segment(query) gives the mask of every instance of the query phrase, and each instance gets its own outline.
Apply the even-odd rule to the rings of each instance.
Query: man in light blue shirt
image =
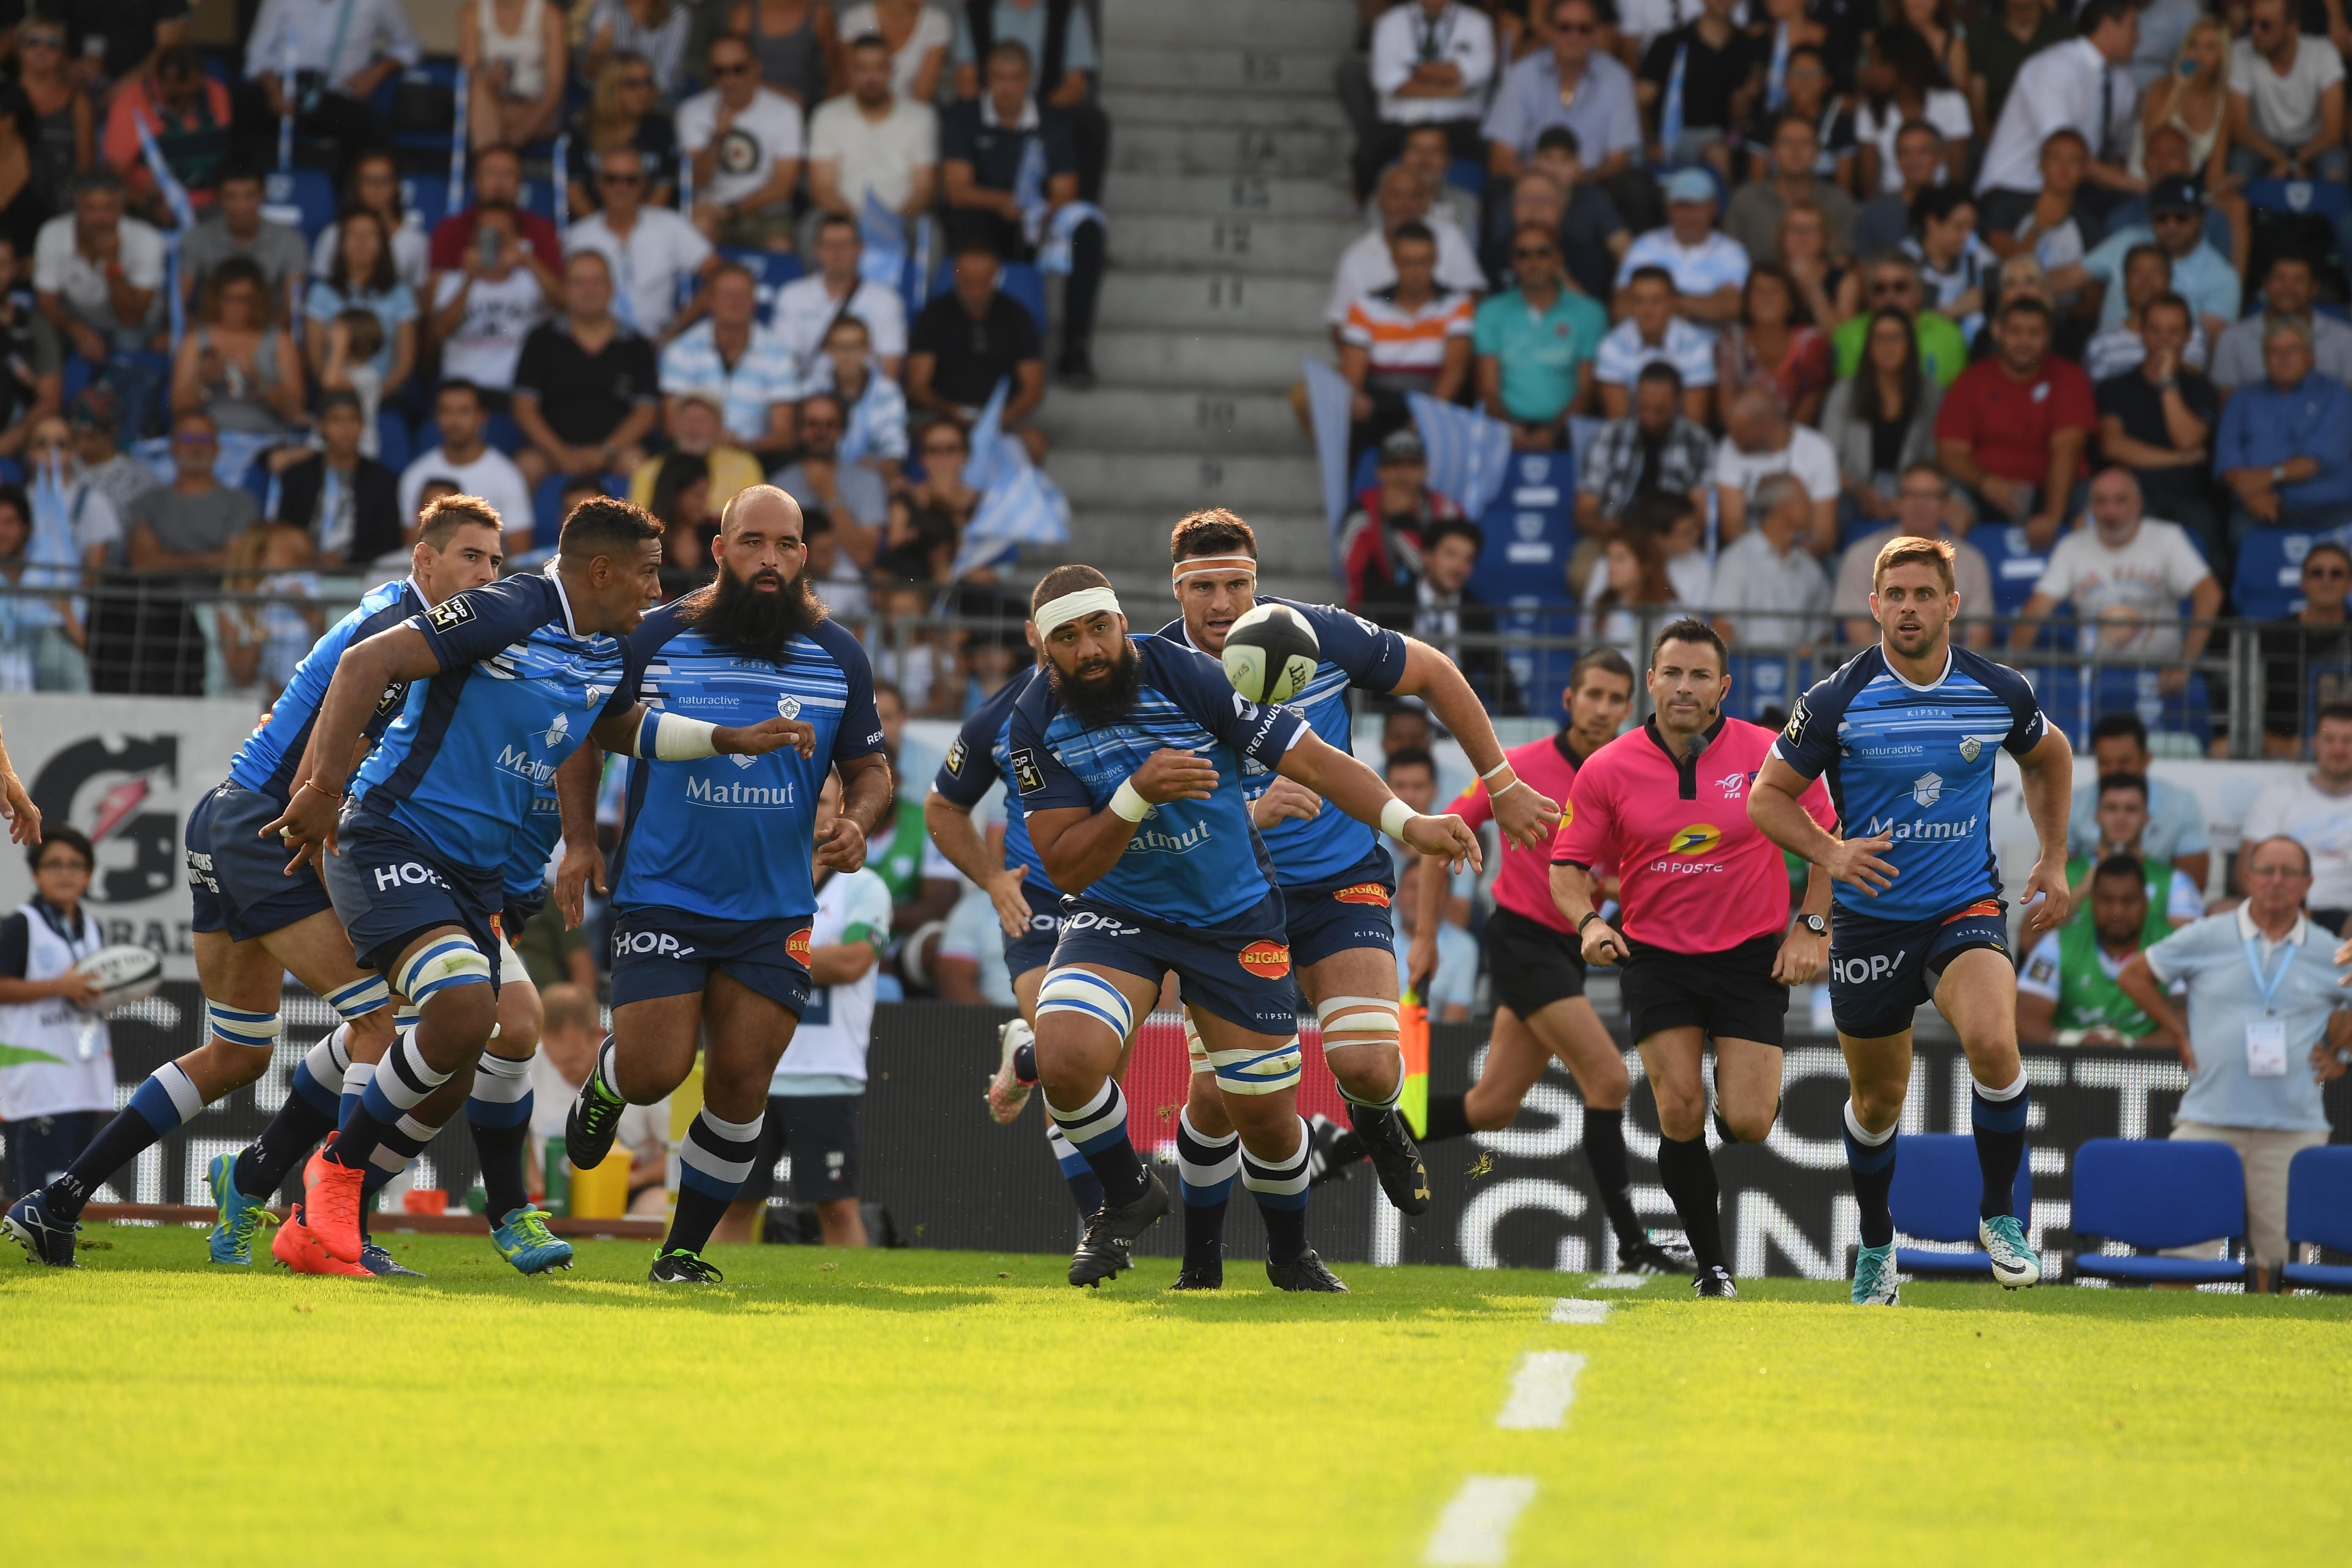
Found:
[[[2310,328],[2284,319],[2265,328],[2263,348],[2266,378],[2242,384],[2225,405],[2214,443],[2214,469],[2235,494],[2228,532],[2232,549],[2257,525],[2321,531],[2352,520],[2352,453],[2343,436],[2352,426],[2352,389],[2314,369],[2315,353]]]
[[[2100,331],[2111,331],[2123,322],[2127,308],[2122,281],[2126,261],[2133,247],[2153,243],[2164,250],[2171,264],[2171,289],[2187,300],[2209,340],[2216,340],[2240,316],[2242,283],[2230,261],[2205,241],[2203,201],[2191,181],[2176,177],[2157,181],[2148,197],[2149,225],[2114,228],[2079,264],[2082,276],[2106,285],[2101,309]],[[2066,289],[2065,268],[2052,275],[2053,290]]]
[[[2296,1152],[2329,1142],[2321,1086],[2345,1073],[2352,1036],[2351,994],[2340,987],[2330,942],[2302,910],[2312,879],[2309,853],[2282,835],[2258,841],[2246,851],[2242,873],[2250,898],[2236,911],[2200,920],[2131,958],[2116,979],[2120,989],[2183,1045],[2179,1054],[2191,1079],[2174,1119],[2173,1140],[2228,1142],[2245,1165],[2247,1247],[2255,1267],[2255,1289],[2267,1289],[2269,1272],[2286,1258],[2285,1212],[2288,1166]],[[2176,983],[2186,987],[2187,1018],[2166,993]]]
[[[2151,757],[2147,727],[2136,712],[2123,711],[2105,715],[2094,724],[2089,742],[2094,764],[2081,771],[2084,780],[2074,792],[2068,827],[2068,856],[2089,856],[2098,849],[2100,835],[2095,815],[2099,779],[2125,773],[2146,781],[2149,821],[2137,851],[2150,858],[2168,862],[2202,890],[2210,870],[2210,846],[2202,804],[2194,792],[2150,775]]]
[[[1503,78],[1481,131],[1489,144],[1490,170],[1498,176],[1516,179],[1533,154],[1538,137],[1550,126],[1564,125],[1575,133],[1589,177],[1608,179],[1623,172],[1643,143],[1633,75],[1617,59],[1594,47],[1601,22],[1592,0],[1549,0],[1553,47],[1519,60]]]

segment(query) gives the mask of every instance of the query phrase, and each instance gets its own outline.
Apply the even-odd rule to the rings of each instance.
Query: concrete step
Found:
[[[1293,454],[1310,449],[1284,393],[1167,389],[1146,386],[1098,386],[1082,396],[1048,398],[1038,418],[1057,450],[1107,447],[1196,452],[1204,455]]]
[[[1257,93],[1106,87],[1102,90],[1102,102],[1114,125],[1113,144],[1128,129],[1145,125],[1307,127],[1345,131],[1349,123],[1336,97],[1328,91],[1321,96],[1265,95]]]
[[[1106,385],[1202,392],[1252,390],[1283,393],[1302,375],[1301,360],[1309,356],[1329,363],[1333,356],[1328,334],[1320,332],[1171,332],[1162,330],[1100,330],[1093,341],[1093,358],[1098,374]],[[1056,400],[1049,396],[1044,410],[1050,414]]]
[[[1049,469],[1078,513],[1106,509],[1174,509],[1169,519],[1199,506],[1226,505],[1249,517],[1255,510],[1314,514],[1321,509],[1321,488],[1314,458],[1306,452],[1295,457],[1184,455],[1155,451],[1087,448],[1055,452],[1049,458]]]
[[[1107,273],[1100,303],[1101,321],[1120,328],[1157,327],[1189,331],[1234,331],[1258,330],[1294,334],[1312,331],[1319,321],[1331,288],[1328,279],[1284,276],[1257,277],[1221,272],[1171,272],[1121,269]]]
[[[1129,605],[1130,620],[1157,628],[1163,605],[1168,618],[1174,618],[1168,573],[1168,542],[1175,521],[1192,508],[1156,510],[1103,508],[1074,515],[1070,541],[1057,552],[1056,559],[1099,563],[1108,574],[1134,580],[1146,595]],[[1254,512],[1234,508],[1250,521],[1259,539],[1261,573],[1306,584],[1303,595],[1317,603],[1329,599],[1334,593],[1328,535],[1319,512]]]
[[[1345,37],[1322,49],[1300,50],[1233,47],[1207,47],[1165,45],[1110,50],[1104,60],[1103,82],[1108,87],[1242,92],[1267,96],[1332,96],[1335,68],[1345,51]]]
[[[1107,176],[1104,206],[1114,218],[1137,215],[1176,215],[1345,218],[1360,216],[1360,210],[1345,184],[1337,179],[1286,178],[1261,174],[1202,175],[1146,174],[1113,169]]]
[[[1328,279],[1341,252],[1366,230],[1360,217],[1303,218],[1285,216],[1137,214],[1118,216],[1109,226],[1108,255],[1115,267],[1160,269],[1211,268],[1255,276],[1280,273]]]
[[[1359,19],[1351,0],[1104,0],[1101,18],[1104,45],[1113,57],[1134,48],[1164,45],[1198,46],[1205,40],[1246,38],[1255,47],[1286,49],[1343,49],[1351,46]]]
[[[1221,123],[1189,125],[1160,123],[1119,126],[1111,142],[1112,165],[1120,170],[1156,174],[1252,174],[1287,176],[1339,176],[1346,170],[1354,142],[1346,131],[1326,127],[1261,127]]]

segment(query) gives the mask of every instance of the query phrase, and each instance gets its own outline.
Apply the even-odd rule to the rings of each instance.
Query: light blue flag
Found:
[[[1336,561],[1339,527],[1348,510],[1350,482],[1348,462],[1353,388],[1331,365],[1309,356],[1303,361],[1304,377],[1321,478],[1325,508]]]
[[[1103,226],[1107,236],[1108,221],[1101,209],[1094,204],[1074,200],[1053,211],[1038,250],[1037,264],[1041,273],[1068,276],[1074,268],[1073,238],[1078,228],[1088,220]]]
[[[984,494],[965,530],[951,573],[955,577],[1005,558],[1022,544],[1057,545],[1067,542],[1070,510],[1067,500],[1055,485],[1031,464],[1022,442],[1003,431],[1003,412],[1012,384],[1002,377],[971,434],[971,451],[963,472],[963,482]]]
[[[1677,157],[1676,150],[1684,127],[1684,89],[1689,48],[1686,44],[1678,47],[1674,58],[1659,119],[1660,137],[1664,160],[1671,164]]]
[[[1503,489],[1511,448],[1508,426],[1480,413],[1419,393],[1408,394],[1409,407],[1426,452],[1428,487],[1453,500],[1469,519],[1481,517]]]
[[[560,250],[568,235],[569,218],[569,132],[564,132],[556,138],[552,153],[552,199],[554,209],[554,221]]]
[[[79,584],[81,575],[71,512],[64,489],[61,462],[50,460],[37,463],[32,494],[31,536],[25,548],[26,568],[21,577],[22,586],[68,588]],[[52,626],[60,624],[54,606],[48,601],[26,600],[18,605],[20,626]],[[78,598],[73,602],[77,617],[86,617],[86,605]]]
[[[908,250],[907,226],[902,216],[886,206],[869,185],[858,221],[862,247],[858,268],[861,278],[894,290],[901,288]]]
[[[969,436],[970,451],[962,474],[963,482],[975,490],[987,491],[1009,472],[1009,465],[1016,461],[1026,466],[1026,453],[1016,441],[1009,441],[1002,432],[1003,411],[1009,395],[1011,378],[1001,377]]]
[[[174,220],[175,228],[162,235],[166,253],[166,277],[171,344],[175,353],[184,334],[184,294],[180,283],[180,246],[196,223],[192,202],[163,156],[144,117],[134,112],[132,119],[139,136],[142,158]]]

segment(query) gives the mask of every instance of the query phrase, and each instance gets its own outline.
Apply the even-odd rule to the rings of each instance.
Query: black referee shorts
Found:
[[[779,1187],[773,1173],[779,1162],[789,1154],[791,1161],[791,1194],[795,1201],[812,1203],[856,1197],[859,1172],[857,1125],[863,1097],[859,1094],[769,1097],[761,1141],[753,1172],[740,1193],[745,1199],[774,1196]]]
[[[1485,931],[1485,947],[1489,968],[1491,998],[1496,1006],[1507,1006],[1523,1020],[1558,1001],[1584,995],[1587,973],[1578,938],[1498,906],[1489,917]]]
[[[1790,990],[1772,978],[1772,967],[1783,937],[1769,933],[1721,952],[1685,954],[1625,938],[1629,954],[1622,964],[1622,994],[1635,1041],[1668,1028],[1696,1026],[1707,1037],[1752,1040],[1777,1047],[1782,1045]]]

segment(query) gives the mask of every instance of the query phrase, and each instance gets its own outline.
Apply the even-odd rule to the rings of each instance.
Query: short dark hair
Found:
[[[2139,795],[2144,805],[2147,802],[2149,793],[2147,779],[2139,774],[2121,773],[2110,773],[2100,775],[2097,781],[2095,799],[2101,798],[2111,790],[2124,790],[2136,793]]]
[[[439,497],[427,503],[419,513],[419,540],[437,551],[445,548],[460,526],[484,525],[502,534],[505,526],[496,510],[484,499],[461,493]]]
[[[1612,647],[1600,647],[1588,652],[1578,658],[1571,667],[1567,682],[1567,689],[1571,692],[1580,689],[1587,673],[1595,669],[1635,682],[1635,673],[1630,662],[1622,652]]]
[[[2021,314],[2032,314],[2037,316],[2047,328],[2054,328],[2055,317],[2049,305],[2042,300],[2029,295],[2017,295],[2004,301],[2000,309],[1999,317],[2003,324],[2013,316]]]
[[[2194,325],[2194,314],[2186,300],[2177,292],[2168,289],[2150,299],[2142,309],[2143,323],[2150,312],[2159,308],[2178,310],[2188,323]]]
[[[2118,853],[2107,857],[2098,862],[2094,870],[2094,878],[2124,878],[2136,886],[2145,889],[2146,878],[2143,861],[2128,854]]]
[[[1940,222],[1948,220],[1952,213],[1963,205],[1975,206],[1975,199],[1966,186],[1958,184],[1947,183],[1924,189],[1912,201],[1909,216],[1914,226],[1921,226],[1929,220]]]
[[[1423,747],[1403,747],[1391,753],[1386,758],[1383,767],[1383,777],[1390,776],[1400,767],[1419,766],[1429,769],[1433,781],[1437,774],[1437,765],[1433,753]]]
[[[357,393],[350,388],[333,388],[320,394],[319,416],[322,418],[326,413],[337,409],[348,409],[365,421],[364,405]]]
[[[1670,385],[1678,397],[1684,388],[1684,379],[1677,367],[1669,361],[1659,359],[1647,363],[1636,375],[1636,384],[1644,382],[1662,382]],[[1657,269],[1643,268],[1644,272]]]
[[[267,183],[264,172],[250,161],[239,158],[233,158],[224,162],[219,167],[215,181],[215,188],[225,187],[233,182],[248,182],[259,184]],[[196,68],[201,70],[201,62]]]
[[[2077,35],[2087,39],[2108,22],[2133,15],[2137,8],[2131,0],[2089,0],[2076,16]]]
[[[1424,556],[1434,550],[1446,538],[1459,536],[1466,539],[1472,543],[1474,554],[1482,554],[1486,537],[1483,529],[1475,522],[1463,517],[1450,517],[1437,520],[1423,531],[1422,547]]]
[[[2104,714],[2094,723],[2089,739],[2093,746],[2102,740],[2124,736],[2131,738],[2143,752],[2148,747],[2148,731],[2145,723],[2136,712],[2122,710]]]
[[[1644,529],[1662,537],[1696,510],[1686,493],[1660,489],[1637,496],[1624,509],[1622,520],[1625,526]]]
[[[1651,655],[1651,664],[1654,668],[1658,651],[1670,642],[1702,644],[1712,647],[1718,657],[1718,673],[1727,672],[1727,647],[1723,638],[1705,622],[1689,616],[1665,625],[1654,640]]]
[[[1574,131],[1569,127],[1556,125],[1546,129],[1537,138],[1534,150],[1538,153],[1551,149],[1560,149],[1576,157],[1581,158],[1580,143]]]
[[[2323,704],[2316,711],[2315,721],[2315,731],[2318,723],[2333,720],[2352,722],[2352,701],[2336,700]]]
[[[1029,48],[1019,40],[1007,37],[998,39],[988,50],[986,63],[992,64],[995,59],[1007,55],[1017,56],[1025,70],[1034,70],[1034,63]]]
[[[1255,559],[1258,552],[1255,531],[1248,522],[1227,508],[1213,507],[1194,510],[1180,520],[1172,531],[1171,543],[1171,562],[1179,563],[1191,557],[1245,553]]]
[[[1675,291],[1675,285],[1673,274],[1666,268],[1655,265],[1645,265],[1635,268],[1627,279],[1627,288],[1648,279],[1664,283],[1671,292]]]
[[[34,512],[27,492],[21,485],[0,482],[0,509],[12,510],[26,531],[24,547],[29,550],[32,542],[31,531],[34,521]]]
[[[1425,224],[1417,219],[1408,221],[1399,226],[1390,236],[1390,246],[1405,241],[1418,241],[1434,246],[1436,242],[1433,231]]]
[[[95,870],[95,856],[93,845],[85,834],[67,824],[44,824],[41,838],[26,847],[26,863],[29,868],[37,870],[43,855],[51,845],[63,844],[79,853],[89,869]]]
[[[620,554],[663,535],[666,525],[650,512],[622,498],[599,496],[580,503],[562,520],[558,542],[559,554],[569,561],[584,562],[600,554]]]
[[[824,213],[816,226],[820,236],[825,230],[836,227],[846,227],[854,234],[859,233],[859,226],[856,219],[846,214],[828,210]]]
[[[482,388],[472,380],[462,377],[455,377],[443,380],[436,387],[435,396],[436,405],[439,398],[452,392],[459,392],[470,396],[479,408],[487,408],[487,403]]]
[[[887,53],[893,52],[887,40],[880,32],[869,30],[858,35],[851,40],[848,47],[851,51],[877,48]]]
[[[970,255],[987,255],[992,260],[1002,261],[1003,251],[986,226],[971,225],[953,243],[952,256],[959,258]]]
[[[838,393],[829,388],[820,388],[808,393],[800,399],[799,408],[804,411],[811,404],[820,401],[830,403],[845,422],[846,416],[846,404]]]

